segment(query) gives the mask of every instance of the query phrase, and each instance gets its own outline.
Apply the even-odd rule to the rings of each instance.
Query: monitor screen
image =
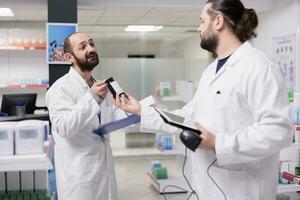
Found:
[[[1,108],[1,112],[7,113],[8,116],[12,116],[16,115],[16,105],[21,103],[26,105],[26,114],[33,114],[36,107],[35,105],[36,103],[37,94],[35,93],[30,93],[26,94],[3,94]]]

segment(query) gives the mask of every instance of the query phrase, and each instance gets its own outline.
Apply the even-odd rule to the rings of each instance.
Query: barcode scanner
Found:
[[[158,107],[154,107],[155,110],[159,113],[161,117],[166,123],[176,127],[182,129],[182,132],[180,134],[180,138],[183,144],[188,148],[193,151],[195,151],[201,143],[202,139],[200,136],[201,134],[201,132],[194,127],[190,125],[191,121],[190,123],[185,122],[185,119],[181,116],[177,115],[173,113],[167,112],[169,111],[159,109]]]
[[[198,134],[194,131],[185,129],[185,130],[182,131],[180,135],[180,138],[183,144],[188,148],[194,152],[195,152],[198,147],[200,144],[202,140],[202,139],[199,134]]]

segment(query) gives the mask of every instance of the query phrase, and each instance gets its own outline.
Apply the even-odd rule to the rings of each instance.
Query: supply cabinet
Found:
[[[52,169],[51,161],[46,153],[46,149],[48,148],[48,142],[43,140],[46,132],[44,132],[44,126],[45,122],[36,120],[26,120],[28,121],[12,122],[0,122],[0,132],[3,137],[0,138],[0,143],[6,143],[7,152],[2,152],[0,156],[0,200],[7,200],[5,199],[14,200],[20,199],[33,200],[51,200],[51,195],[48,191],[48,170]],[[1,146],[2,150],[5,146]]]
[[[290,146],[280,151],[280,161],[290,161],[296,164],[297,166],[299,163],[299,159],[300,153],[299,155],[300,147],[300,143],[292,143]],[[278,194],[283,193],[297,192],[300,191],[300,185],[296,184],[281,184],[281,182],[278,186],[278,191],[277,189]]]

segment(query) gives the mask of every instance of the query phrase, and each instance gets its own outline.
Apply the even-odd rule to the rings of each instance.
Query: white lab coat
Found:
[[[111,105],[111,100],[109,96],[99,105],[92,95],[89,87],[82,77],[71,67],[69,73],[58,80],[54,83],[47,93],[46,97],[46,101],[52,124],[52,133],[54,138],[55,148],[55,161],[56,173],[58,196],[59,200],[118,200],[118,194],[111,149],[108,136],[102,138],[92,133],[92,129],[96,128],[99,124],[98,114],[101,110],[101,124],[106,123],[118,117],[118,114],[115,107]]]
[[[263,54],[253,47],[249,42],[245,42],[242,46],[233,53],[216,75],[216,60],[204,71],[197,90],[192,100],[181,109],[173,112],[198,122],[216,135],[215,152],[197,149],[195,153],[189,151],[191,182],[200,199],[211,200],[225,200],[221,192],[208,176],[207,171],[208,166],[217,158],[217,162],[210,168],[210,174],[225,193],[228,200],[274,200],[276,196],[279,168],[279,151],[291,143],[293,131],[290,117],[288,100],[283,77],[279,68],[275,65]],[[179,133],[179,130],[163,123],[158,114],[151,107],[143,107],[141,113],[141,129],[162,129]]]

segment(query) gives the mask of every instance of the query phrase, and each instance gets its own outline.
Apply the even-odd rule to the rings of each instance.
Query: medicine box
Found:
[[[16,127],[15,130],[15,153],[18,154],[28,154],[43,153],[43,142],[44,136],[45,124],[43,121],[35,120],[26,120],[24,121],[18,122]]]
[[[0,122],[0,156],[14,155],[14,130],[15,122]]]

